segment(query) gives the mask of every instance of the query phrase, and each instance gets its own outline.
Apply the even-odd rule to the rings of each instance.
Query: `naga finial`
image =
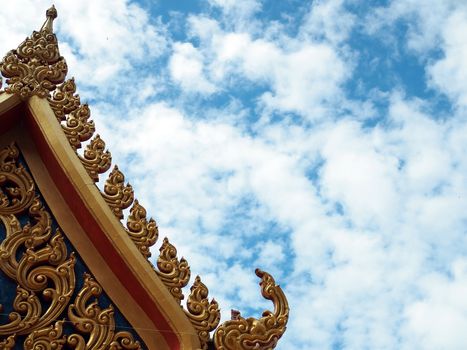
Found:
[[[236,310],[232,310],[232,319],[223,323],[214,333],[214,342],[216,350],[248,350],[252,349],[265,350],[270,350],[274,348],[286,329],[289,313],[289,308],[287,300],[280,286],[276,284],[274,278],[266,272],[256,269],[255,273],[261,280],[260,284],[263,297],[273,302],[274,306],[274,312],[268,311],[264,311],[262,317],[257,319],[251,317],[246,319],[241,316],[240,312]]]
[[[53,33],[53,21],[56,17],[57,19],[57,11],[54,5],[52,5],[46,12],[46,20],[42,26],[40,30],[41,32],[46,31],[50,33]]]

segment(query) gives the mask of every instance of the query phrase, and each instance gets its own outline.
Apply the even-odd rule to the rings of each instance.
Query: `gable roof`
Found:
[[[115,165],[107,176],[102,191],[96,186],[101,176],[111,168],[111,155],[100,136],[96,133],[89,106],[81,103],[73,78],[66,80],[68,68],[65,59],[60,55],[57,38],[53,31],[53,21],[57,16],[57,10],[53,7],[46,11],[46,20],[40,30],[36,31],[15,49],[7,53],[0,65],[0,71],[7,85],[0,95],[0,131],[2,139],[15,141],[22,150],[39,187],[45,190],[44,197],[65,233],[81,255],[98,281],[121,310],[149,348],[160,347],[174,349],[189,349],[214,347],[218,349],[272,349],[285,331],[289,310],[284,293],[268,273],[257,270],[263,296],[274,303],[275,312],[265,311],[260,319],[244,318],[237,312],[233,312],[232,319],[219,326],[220,311],[216,300],[208,301],[208,289],[197,275],[191,287],[186,309],[180,306],[184,297],[182,289],[189,283],[191,273],[187,260],[177,258],[177,250],[165,237],[162,242],[156,268],[149,260],[151,247],[156,243],[159,234],[155,220],[147,218],[146,210],[136,199],[131,185],[125,182],[125,176]],[[124,210],[129,209],[129,214],[124,225]],[[209,333],[215,329],[213,345]]]

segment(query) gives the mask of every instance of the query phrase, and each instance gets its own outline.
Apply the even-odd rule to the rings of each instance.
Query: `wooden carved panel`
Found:
[[[0,349],[141,349],[146,348],[138,336],[118,310],[113,307],[97,281],[93,277],[56,222],[38,190],[17,146],[13,144],[0,150]]]

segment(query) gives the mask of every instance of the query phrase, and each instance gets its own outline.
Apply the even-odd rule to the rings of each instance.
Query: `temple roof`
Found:
[[[208,299],[208,289],[199,276],[194,277],[185,307],[182,302],[185,298],[183,290],[190,282],[191,270],[187,260],[178,257],[177,249],[166,237],[161,240],[156,266],[150,262],[151,248],[158,242],[159,234],[156,222],[147,216],[147,211],[136,198],[134,190],[116,164],[112,168],[112,157],[101,137],[96,132],[88,104],[82,104],[73,78],[67,79],[68,68],[65,60],[60,54],[57,38],[53,31],[53,21],[58,16],[54,6],[46,11],[46,20],[39,31],[35,31],[14,50],[9,51],[0,64],[1,75],[6,79],[6,85],[0,93],[1,134],[11,132],[20,118],[14,117],[25,110],[28,116],[23,119],[44,167],[52,181],[48,186],[56,188],[58,197],[71,211],[82,232],[70,239],[75,245],[79,246],[79,234],[83,235],[92,247],[92,254],[83,252],[83,258],[90,268],[99,261],[105,261],[134,301],[157,329],[169,348],[272,349],[285,331],[289,312],[287,300],[282,290],[268,273],[257,269],[255,273],[259,276],[262,296],[273,302],[274,311],[265,311],[261,318],[243,318],[239,312],[232,312],[232,319],[220,324],[220,310],[217,301]],[[105,276],[101,274],[104,289],[112,288],[105,284]],[[93,258],[93,254],[99,254],[103,259]],[[102,191],[96,184],[103,181]],[[130,213],[124,218],[127,208]],[[99,274],[95,273],[99,283]]]

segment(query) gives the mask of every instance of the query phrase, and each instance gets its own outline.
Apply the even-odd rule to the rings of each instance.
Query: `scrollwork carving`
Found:
[[[34,184],[32,178],[21,164],[17,164],[17,160],[19,156],[19,150],[13,144],[0,151],[0,215],[6,215],[19,212],[26,210],[34,199]]]
[[[73,303],[68,306],[68,315],[69,321],[76,332],[68,335],[63,335],[63,325],[65,321],[58,321],[54,324],[35,331],[29,334],[24,343],[24,350],[59,350],[63,348],[67,345],[71,348],[82,350],[87,349],[101,349],[118,350],[125,349],[138,350],[142,349],[141,345],[138,341],[134,339],[132,334],[126,331],[116,331],[114,313],[112,306],[102,309],[96,300],[90,302],[90,299],[99,297],[102,292],[102,288],[89,274],[85,273],[83,277],[84,281],[82,289],[78,293]]]
[[[76,94],[76,85],[73,77],[57,87],[57,89],[53,93],[51,97],[48,97],[49,104],[54,112],[57,118],[60,122],[66,120],[66,115],[74,111],[79,108],[80,104],[80,97]]]
[[[167,238],[164,238],[163,243],[160,248],[160,254],[157,260],[157,266],[160,271],[156,271],[158,275],[169,290],[172,295],[179,304],[184,297],[182,290],[188,283],[191,275],[190,268],[187,262],[183,257],[178,261],[176,248],[171,244]]]
[[[56,9],[53,7],[46,11],[47,19],[39,32],[34,31],[31,36],[21,43],[17,49],[8,52],[0,64],[0,70],[3,76],[7,78],[6,82],[8,85],[5,89],[6,92],[18,94],[22,99],[26,99],[31,96],[36,95],[42,98],[48,97],[58,84],[63,83],[67,73],[67,65],[65,60],[59,53],[57,38],[53,33],[52,22],[57,16]]]
[[[145,258],[149,258],[151,255],[149,248],[154,245],[157,240],[158,236],[158,230],[156,222],[152,218],[148,221],[146,217],[147,214],[145,208],[135,199],[129,215],[127,221],[127,232],[129,236],[138,248]]]
[[[9,314],[9,323],[0,325],[0,335],[25,334],[46,325],[56,318],[66,307],[75,287],[74,266],[75,260],[73,254],[68,256],[67,249],[59,230],[52,236],[51,223],[51,217],[35,194],[35,188],[33,180],[25,168],[19,162],[19,151],[14,144],[0,150],[0,191],[3,195],[0,210],[0,220],[4,226],[6,235],[0,244],[0,269],[10,278],[18,283],[16,296],[13,302],[14,311]],[[26,211],[30,219],[23,227],[16,216]],[[41,297],[48,302],[43,305]]]
[[[28,335],[24,343],[24,350],[61,350],[66,343],[66,336],[62,336],[63,330],[63,325],[64,321],[57,321],[56,323],[50,326],[34,331]]]
[[[79,155],[79,158],[81,162],[94,182],[99,182],[99,174],[106,172],[110,168],[112,159],[109,151],[105,149],[105,142],[101,139],[98,133],[85,148],[83,156]]]
[[[108,178],[104,186],[104,192],[102,195],[112,211],[119,220],[123,219],[123,210],[129,207],[132,203],[134,199],[134,194],[131,184],[124,184],[125,178],[123,174],[119,169],[116,165],[115,165]]]
[[[287,300],[281,288],[275,282],[272,276],[266,272],[256,269],[257,276],[261,278],[260,286],[263,297],[273,302],[274,306],[274,312],[269,311],[265,311],[260,319],[250,318],[245,319],[237,312],[232,320],[224,322],[214,333],[214,342],[217,350],[228,350],[259,349],[268,350],[272,349],[276,346],[279,339],[285,332],[289,314],[289,309]]]
[[[58,350],[63,348],[90,349],[141,349],[141,345],[129,331],[116,331],[113,306],[101,309],[97,300],[89,301],[93,297],[99,297],[103,289],[86,273],[84,279],[84,286],[76,296],[73,304],[70,304],[76,288],[75,266],[76,260],[74,253],[69,253],[64,237],[58,228],[53,230],[54,223],[50,214],[37,193],[33,179],[21,162],[18,148],[14,144],[0,150],[0,190],[3,195],[0,207],[0,223],[3,234],[0,243],[0,270],[17,284],[15,296],[11,304],[7,322],[0,325],[0,349],[11,349],[18,346],[16,336],[25,335],[24,349],[31,350],[43,349]],[[56,320],[66,312],[76,331],[72,334],[64,334],[64,321]],[[4,308],[0,304],[0,311],[4,313]]]
[[[77,349],[141,349],[140,343],[134,340],[131,333],[124,331],[115,333],[115,323],[113,307],[112,306],[102,309],[99,305],[96,300],[90,302],[91,297],[97,298],[102,292],[102,288],[89,274],[85,274],[83,287],[78,294],[74,303],[69,306],[68,313],[68,318],[72,323],[74,328],[80,332],[68,336],[67,343]],[[82,336],[87,334],[87,340]]]
[[[16,297],[13,303],[14,312],[10,313],[9,318],[10,322],[0,326],[0,335],[25,334],[45,326],[55,319],[67,306],[75,287],[74,265],[75,259],[72,253],[68,258],[67,249],[60,232],[57,232],[44,247],[38,249],[28,248],[17,263],[12,253],[5,254],[4,248],[13,247],[17,248],[17,244],[4,244],[11,236],[6,238],[0,248],[0,255],[2,259],[2,269],[7,275],[11,274],[11,267],[17,267],[14,279],[18,284]],[[48,301],[45,312],[39,294]],[[14,241],[27,243],[27,235],[25,235],[26,240],[22,239]],[[22,231],[16,231],[21,235]],[[29,242],[34,241],[29,238]],[[7,268],[3,267],[9,264]]]
[[[51,236],[51,222],[50,215],[44,210],[41,201],[36,197],[29,208],[28,213],[35,222],[34,226],[29,222],[22,228],[16,216],[12,214],[6,215],[0,215],[0,219],[5,227],[6,232],[6,236],[0,245],[0,269],[8,276],[12,279],[16,279],[19,262],[17,260],[18,252],[22,247],[29,248],[33,248],[48,241]]]
[[[216,328],[220,320],[220,310],[217,302],[213,298],[210,303],[208,297],[208,289],[204,283],[202,283],[200,277],[196,276],[195,280],[190,290],[190,294],[187,300],[187,310],[185,313],[197,331],[200,342],[203,349],[208,349],[209,333]]]
[[[0,349],[5,350],[9,350],[13,349],[16,343],[15,340],[15,335],[10,335],[12,336],[9,336],[5,339],[4,340],[0,340]]]
[[[62,124],[62,128],[72,148],[76,150],[81,148],[81,143],[86,141],[90,139],[93,135],[95,131],[95,126],[93,121],[89,120],[90,116],[90,110],[87,104],[81,105],[67,116],[65,124]]]

